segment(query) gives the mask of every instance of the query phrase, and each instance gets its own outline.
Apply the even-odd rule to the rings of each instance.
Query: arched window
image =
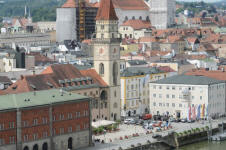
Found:
[[[73,147],[73,142],[72,144],[73,140],[71,136],[68,140],[68,149],[72,149]]]
[[[134,17],[133,15],[132,20],[135,20],[135,16]]]
[[[146,19],[146,21],[150,21],[149,16],[147,16]]]
[[[100,96],[101,100],[107,100],[107,92],[106,91],[102,91]]]
[[[29,150],[28,146],[25,146],[23,150]]]
[[[117,85],[117,83],[118,77],[117,79],[118,75],[118,66],[117,62],[114,62],[113,67],[113,84],[116,85]]]
[[[142,20],[142,16],[141,17],[140,15],[139,20]]]
[[[39,149],[37,144],[36,143],[33,147],[33,150],[38,150]]]
[[[42,148],[42,150],[48,150],[48,144],[47,143],[43,143]]]
[[[100,75],[104,75],[104,64],[102,62],[99,66],[99,73]]]

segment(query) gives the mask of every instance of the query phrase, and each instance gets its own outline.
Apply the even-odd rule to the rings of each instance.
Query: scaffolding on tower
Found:
[[[85,5],[85,0],[78,0],[79,15],[79,40],[82,41],[85,39],[85,8],[86,10]]]

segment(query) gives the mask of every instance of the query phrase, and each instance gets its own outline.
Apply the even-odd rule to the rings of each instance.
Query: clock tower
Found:
[[[94,51],[94,68],[108,85],[109,87],[107,97],[108,97],[109,109],[109,116],[110,120],[115,120],[120,119],[120,40],[118,32],[118,18],[116,15],[112,1],[113,0],[101,0],[100,6],[96,17],[96,37],[92,39]]]

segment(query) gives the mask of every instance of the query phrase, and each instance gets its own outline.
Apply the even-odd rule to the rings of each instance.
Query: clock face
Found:
[[[103,54],[104,51],[103,48],[100,48],[99,50],[99,54]]]

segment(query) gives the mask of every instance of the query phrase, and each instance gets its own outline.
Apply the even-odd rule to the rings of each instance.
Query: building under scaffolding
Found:
[[[65,41],[66,40],[72,40],[81,41],[85,39],[90,38],[95,31],[95,19],[98,9],[98,3],[96,2],[91,2],[88,0],[67,0],[67,1],[61,8],[57,8],[57,32],[56,30],[57,38],[57,42],[61,43]]]

